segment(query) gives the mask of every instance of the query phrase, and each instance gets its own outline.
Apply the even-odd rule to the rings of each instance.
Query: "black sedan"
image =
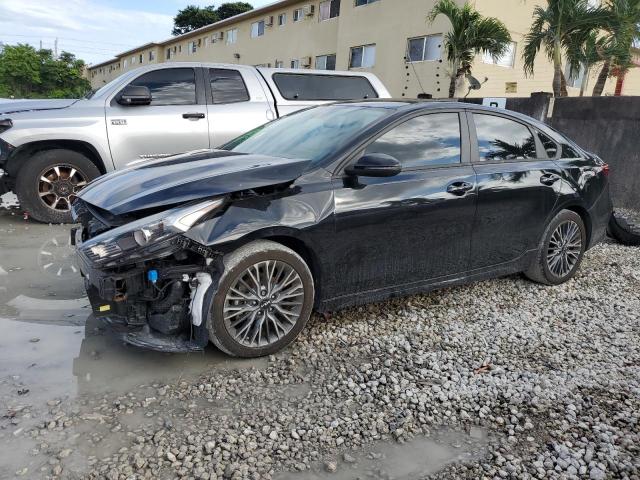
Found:
[[[386,101],[363,101],[327,105],[299,112],[258,128],[213,151],[193,152],[102,176],[82,191],[72,210],[82,226],[73,233],[89,297],[96,315],[106,318],[132,344],[165,351],[201,350],[210,340],[228,354],[250,357],[274,353],[293,341],[305,325],[312,311],[327,312],[350,306],[518,272],[547,286],[563,283],[575,275],[585,251],[603,237],[611,212],[607,164],[549,127],[523,115],[461,103]]]

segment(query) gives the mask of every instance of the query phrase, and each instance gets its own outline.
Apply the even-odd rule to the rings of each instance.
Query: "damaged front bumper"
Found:
[[[177,237],[167,244],[165,250],[157,250],[157,258],[147,258],[133,264],[114,267],[99,266],[84,254],[82,249],[83,227],[72,230],[72,242],[78,250],[78,263],[95,317],[105,320],[126,343],[149,349],[167,352],[185,352],[202,350],[208,343],[207,320],[222,268],[221,255],[183,237]]]

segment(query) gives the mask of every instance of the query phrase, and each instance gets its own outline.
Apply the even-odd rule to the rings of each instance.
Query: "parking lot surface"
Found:
[[[125,346],[91,314],[68,242],[68,227],[37,224],[0,211],[0,478],[280,478],[284,479],[347,478],[639,478],[640,469],[640,249],[605,242],[588,253],[576,279],[551,289],[515,276],[344,311],[327,320],[315,315],[297,342],[279,355],[251,361],[228,358],[212,347],[199,354],[173,355],[148,352]]]

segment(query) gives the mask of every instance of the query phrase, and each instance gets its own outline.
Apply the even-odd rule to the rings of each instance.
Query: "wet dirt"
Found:
[[[33,463],[33,450],[39,449],[26,435],[29,429],[38,424],[53,404],[98,396],[105,393],[116,394],[139,392],[142,396],[152,385],[181,382],[215,370],[245,368],[260,368],[266,364],[266,358],[250,361],[234,360],[211,347],[200,353],[176,355],[141,350],[128,346],[92,315],[69,241],[69,227],[62,225],[46,225],[24,220],[21,215],[0,209],[0,478],[5,478]],[[117,435],[112,441],[115,452],[126,443],[126,438],[119,445]],[[78,431],[80,437],[90,432]]]

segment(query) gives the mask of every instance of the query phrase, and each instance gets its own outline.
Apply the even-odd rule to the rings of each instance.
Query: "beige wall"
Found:
[[[438,18],[432,25],[427,23],[426,16],[436,0],[380,0],[369,5],[356,7],[354,0],[342,0],[340,17],[319,22],[319,0],[299,1],[285,0],[279,4],[248,15],[236,21],[225,21],[158,44],[127,52],[112,62],[89,68],[92,87],[97,88],[123,73],[139,66],[139,54],[143,55],[142,65],[166,61],[166,49],[181,46],[181,52],[172,53],[171,62],[188,61],[275,65],[278,59],[288,68],[292,59],[310,57],[313,68],[316,56],[336,53],[336,69],[348,70],[351,47],[376,43],[376,59],[374,67],[365,69],[378,75],[395,97],[415,98],[422,91],[444,98],[448,92],[450,68],[446,61],[432,61],[405,63],[404,58],[409,38],[446,32],[450,26],[445,18]],[[480,91],[471,92],[470,96],[527,96],[534,91],[550,91],[553,74],[552,64],[541,53],[536,62],[534,76],[526,77],[522,67],[522,50],[524,37],[530,26],[533,9],[542,0],[472,0],[476,8],[485,15],[499,18],[507,25],[516,44],[515,58],[513,68],[484,63],[481,57],[477,58],[473,68],[473,75],[480,80],[488,79]],[[623,94],[640,94],[640,71],[633,69],[626,78]],[[251,24],[268,16],[274,16],[274,26],[265,27],[265,35],[255,38],[250,37]],[[215,43],[211,42],[212,33],[226,32],[233,28],[238,28],[237,43],[230,45],[226,43],[226,38]],[[315,5],[315,15],[293,23],[293,10],[309,4]],[[188,42],[200,40],[200,46],[194,54],[188,51]],[[594,68],[586,92],[591,93],[598,71]],[[279,13],[287,13],[287,23],[281,27],[276,24]],[[604,94],[612,94],[615,87],[615,79],[609,79]],[[506,93],[506,82],[517,82],[517,92]],[[463,84],[458,90],[457,95],[466,95],[467,87]],[[579,88],[569,88],[570,95],[579,95]],[[149,53],[155,50],[155,60],[149,62]],[[136,57],[136,62],[131,65],[131,57]]]

